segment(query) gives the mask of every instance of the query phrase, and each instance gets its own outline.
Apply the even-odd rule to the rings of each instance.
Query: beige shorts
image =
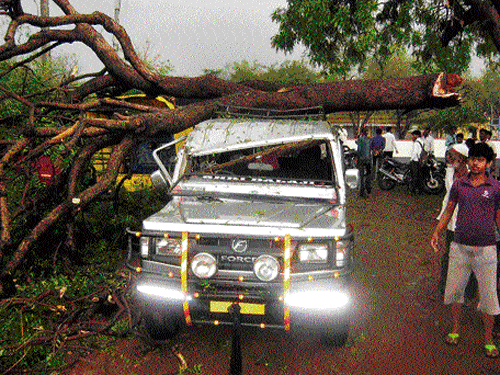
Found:
[[[460,303],[464,303],[464,294],[465,288],[472,272],[477,276],[480,299],[477,309],[490,315],[496,315],[500,314],[500,308],[497,293],[497,251],[496,246],[477,247],[459,244],[452,242],[450,246],[450,254],[444,301],[445,304]]]

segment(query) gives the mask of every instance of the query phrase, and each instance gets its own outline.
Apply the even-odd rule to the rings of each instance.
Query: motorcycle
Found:
[[[400,162],[392,158],[384,158],[378,172],[378,183],[381,190],[392,190],[397,184],[410,186],[411,176],[409,163]],[[431,194],[440,194],[445,188],[444,177],[445,179],[445,164],[436,160],[434,156],[430,156],[422,168],[422,187],[425,192]]]
[[[439,161],[432,155],[431,155],[424,166],[422,171],[423,177],[423,187],[424,191],[430,194],[439,194],[443,192],[445,188],[445,184],[446,166],[444,162]]]
[[[346,169],[350,169],[358,167],[357,166],[357,151],[345,145],[343,145],[344,160],[344,164],[346,168]]]

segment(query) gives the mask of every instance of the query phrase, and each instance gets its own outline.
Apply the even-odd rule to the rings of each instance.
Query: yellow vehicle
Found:
[[[120,183],[122,179],[126,178],[122,185],[129,191],[136,191],[153,187],[150,177],[150,174],[158,168],[152,157],[152,151],[159,146],[172,140],[188,134],[193,129],[188,129],[173,136],[159,137],[145,140],[138,146],[134,154],[128,157],[121,169],[116,183]],[[174,109],[175,107],[173,103],[163,97],[159,96],[155,98],[149,97],[143,94],[124,95],[116,98],[132,103],[143,104],[156,107]],[[108,161],[112,151],[112,147],[108,147],[101,150],[94,156],[93,165],[97,173],[98,178],[106,170]],[[98,113],[89,113],[88,116],[107,117],[111,115],[101,111]],[[167,163],[174,162],[175,156],[173,153]],[[177,145],[176,150],[181,146]]]

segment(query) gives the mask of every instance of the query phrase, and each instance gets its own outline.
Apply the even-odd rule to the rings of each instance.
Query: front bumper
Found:
[[[227,283],[207,282],[199,280],[191,281],[188,285],[188,293],[183,293],[179,280],[152,273],[143,273],[136,284],[136,295],[145,313],[160,319],[164,317],[177,317],[189,324],[210,324],[221,325],[233,323],[231,308],[238,304],[240,313],[241,325],[265,328],[281,328],[288,329],[295,326],[306,326],[345,321],[349,319],[353,306],[350,285],[350,276],[325,277],[315,280],[295,282],[284,292],[283,283]]]

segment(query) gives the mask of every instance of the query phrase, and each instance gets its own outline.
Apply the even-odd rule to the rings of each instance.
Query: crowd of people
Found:
[[[394,157],[394,153],[398,153],[396,141],[392,127],[386,127],[384,135],[381,128],[375,128],[375,137],[369,138],[367,128],[362,128],[357,142],[358,164],[361,179],[360,190],[360,197],[367,197],[371,192],[371,185],[373,178],[373,173],[378,171],[383,157]],[[411,131],[412,145],[410,156],[410,169],[411,173],[410,190],[411,194],[418,194],[422,192],[422,174],[425,167],[425,163],[428,157],[434,154],[434,139],[431,134],[430,129],[426,128],[423,133],[419,130]]]
[[[452,328],[443,340],[450,345],[458,345],[460,341],[461,318],[464,305],[472,305],[477,297],[477,309],[482,313],[484,337],[484,352],[488,358],[498,358],[499,350],[494,341],[494,337],[500,337],[500,269],[498,261],[500,254],[500,185],[496,171],[496,149],[491,142],[492,133],[487,128],[480,129],[478,138],[475,131],[470,131],[467,139],[454,128],[450,128],[445,139],[446,176],[445,181],[446,190],[437,224],[430,241],[432,249],[441,256],[441,275],[438,284],[438,289],[443,298],[445,304],[451,306]],[[398,152],[392,128],[388,127],[384,136],[379,128],[373,138],[368,137],[366,129],[362,129],[357,145],[362,185],[360,189],[360,196],[364,197],[371,192],[371,174],[373,165],[377,166],[380,161],[379,155],[391,157]],[[410,155],[410,166],[411,174],[410,191],[415,194],[419,194],[423,160],[434,153],[434,141],[429,128],[422,131],[416,129],[411,132],[412,145]],[[445,232],[444,240],[441,244],[441,234]]]

